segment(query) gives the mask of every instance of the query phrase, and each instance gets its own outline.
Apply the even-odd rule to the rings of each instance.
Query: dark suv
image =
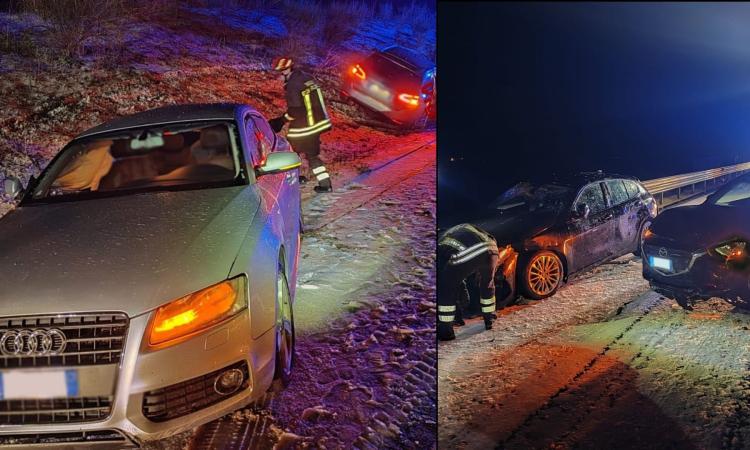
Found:
[[[748,272],[750,261],[748,243],[750,239],[750,174],[745,174],[730,182],[708,197],[703,204],[691,206],[677,207],[667,210],[656,219],[645,234],[643,247],[644,253],[643,276],[648,280],[655,291],[676,300],[683,308],[691,309],[691,304],[697,300],[718,297],[737,302],[738,306],[747,308],[750,303],[750,290]]]
[[[499,246],[511,245],[519,257],[510,259],[499,271],[505,278],[505,290],[499,298],[515,298],[516,283],[521,294],[537,300],[553,295],[570,274],[631,252],[638,253],[643,231],[657,214],[657,203],[636,178],[594,172],[580,174],[564,179],[543,183],[522,182],[514,186],[499,197],[482,218],[473,222],[496,237]]]

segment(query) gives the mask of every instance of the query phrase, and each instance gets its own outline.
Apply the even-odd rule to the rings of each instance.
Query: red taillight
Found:
[[[419,98],[419,96],[410,94],[403,93],[398,96],[399,100],[407,104],[407,105],[415,107],[418,106]]]
[[[356,64],[356,65],[352,67],[351,72],[353,75],[363,80],[367,77],[366,76],[365,72],[359,64]]]

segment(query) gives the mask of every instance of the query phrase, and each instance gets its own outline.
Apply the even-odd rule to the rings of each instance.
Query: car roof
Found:
[[[381,54],[403,65],[408,66],[411,70],[418,71],[423,71],[433,67],[435,64],[423,55],[400,46],[391,46],[380,51]]]
[[[578,172],[572,173],[554,174],[543,179],[533,180],[539,182],[548,182],[573,187],[582,186],[589,183],[602,180],[611,179],[626,179],[640,182],[636,177],[612,173],[608,173],[600,170],[598,171]]]
[[[248,105],[233,103],[213,103],[211,104],[189,104],[165,106],[114,119],[94,127],[80,134],[75,138],[80,138],[103,133],[125,129],[175,122],[184,122],[206,120],[234,120],[239,110],[245,108],[255,110]]]

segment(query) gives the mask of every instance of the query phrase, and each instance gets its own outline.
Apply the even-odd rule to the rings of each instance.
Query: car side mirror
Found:
[[[264,163],[256,168],[256,174],[259,176],[277,173],[289,171],[300,167],[302,163],[297,153],[292,151],[290,152],[277,152],[269,153]]]
[[[4,179],[3,186],[4,193],[8,196],[13,200],[17,199],[20,195],[23,190],[23,186],[21,182],[18,178],[11,176]]]
[[[580,203],[576,205],[575,212],[575,217],[579,219],[587,219],[590,213],[590,209],[587,203],[583,202],[585,203]]]

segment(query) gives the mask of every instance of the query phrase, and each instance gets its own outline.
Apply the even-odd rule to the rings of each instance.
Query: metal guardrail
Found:
[[[660,206],[664,206],[675,203],[698,194],[707,192],[723,184],[727,181],[738,176],[743,173],[750,171],[750,162],[701,171],[649,180],[642,181],[643,186],[652,194]]]

